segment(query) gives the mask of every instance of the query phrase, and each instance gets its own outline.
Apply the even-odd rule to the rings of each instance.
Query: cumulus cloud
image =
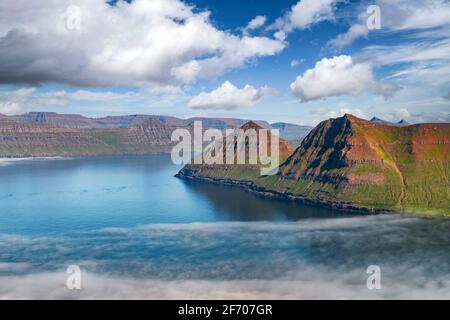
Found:
[[[274,90],[267,87],[263,87],[258,89],[250,85],[247,85],[241,89],[238,88],[228,81],[226,81],[218,88],[210,92],[202,92],[198,95],[190,99],[188,106],[192,108],[199,109],[231,110],[240,108],[253,106],[256,103],[263,97]]]
[[[286,32],[290,32],[296,29],[304,29],[309,27],[314,24],[327,20],[330,20],[334,18],[334,5],[341,0],[301,0],[296,3],[286,14],[275,22],[276,27]]]
[[[53,82],[84,86],[139,85],[175,86],[193,82],[200,77],[216,76],[230,69],[243,66],[251,58],[274,55],[280,52],[285,46],[284,42],[274,38],[241,36],[216,28],[209,19],[210,12],[196,10],[191,6],[179,0],[136,0],[130,3],[119,1],[114,7],[101,0],[80,0],[73,7],[71,0],[49,1],[41,3],[33,3],[23,0],[13,2],[4,1],[0,3],[1,20],[0,27],[0,83],[38,83]],[[259,20],[253,23],[253,28],[262,22]]]
[[[304,102],[329,97],[344,95],[359,95],[371,87],[374,83],[371,64],[364,62],[354,62],[351,56],[341,55],[329,59],[325,58],[317,62],[314,68],[308,70],[302,75],[297,77],[290,87],[292,92]]]
[[[8,115],[12,115],[25,112],[35,108],[51,106],[61,106],[67,104],[67,93],[64,91],[58,91],[38,93],[35,87],[28,87],[10,91],[6,91],[0,92],[0,113]]]

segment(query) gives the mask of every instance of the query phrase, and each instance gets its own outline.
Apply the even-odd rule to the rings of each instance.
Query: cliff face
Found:
[[[171,150],[173,144],[170,140],[172,127],[147,123],[126,128],[97,129],[73,128],[59,127],[46,124],[39,124],[17,121],[7,117],[0,117],[0,157],[9,157],[40,156],[76,156],[110,154],[166,152]]]
[[[171,133],[178,128],[186,128],[192,132],[194,121],[202,121],[203,129],[213,128],[223,130],[227,128],[236,128],[248,122],[242,119],[224,118],[198,118],[181,119],[169,116],[149,115],[137,115],[111,116],[100,118],[90,118],[74,114],[60,114],[52,112],[32,112],[26,114],[15,116],[0,115],[0,157],[37,156],[51,156],[111,154],[169,152],[174,145],[171,141]],[[267,122],[257,121],[257,125],[267,128],[271,128]]]
[[[342,118],[324,121],[315,128],[296,151],[280,169],[280,179],[284,181],[312,181],[312,190],[305,188],[302,192],[317,194],[322,184],[327,190],[328,194],[324,193],[320,196],[361,204],[365,206],[382,207],[400,211],[443,211],[448,212],[450,208],[448,183],[450,175],[450,124],[422,124],[406,126],[386,125],[362,120],[348,114]]]
[[[9,118],[22,122],[36,124],[45,124],[53,126],[78,129],[121,128],[126,128],[137,125],[142,125],[147,122],[151,122],[158,125],[163,125],[177,127],[187,127],[192,126],[195,121],[202,121],[204,128],[213,128],[222,130],[228,128],[238,128],[245,124],[248,120],[233,118],[216,118],[198,117],[183,119],[171,116],[155,115],[136,115],[108,116],[100,118],[90,118],[75,114],[60,114],[52,112],[31,112],[22,115],[12,116]],[[277,123],[272,126],[272,128],[280,129],[280,136],[288,140],[293,139],[298,139],[299,136],[304,137],[312,128],[305,126],[301,126],[285,123]],[[265,128],[271,128],[270,124],[264,121],[256,121],[257,124]],[[7,117],[0,114],[0,117]]]
[[[58,127],[73,128],[93,128],[98,127],[97,123],[92,119],[78,115],[64,114],[60,114],[49,112],[33,112],[25,114],[11,117],[11,118],[20,122],[35,124],[45,124]]]
[[[22,122],[38,124],[46,124],[54,126],[70,128],[124,128],[136,125],[141,125],[147,122],[151,122],[160,125],[183,127],[191,125],[196,121],[202,121],[204,127],[220,129],[231,128],[238,128],[247,122],[247,120],[230,118],[215,118],[197,117],[186,119],[182,119],[170,116],[150,115],[134,115],[112,116],[108,116],[100,118],[90,118],[75,114],[60,114],[52,112],[32,112],[16,116],[11,116],[12,119]],[[259,124],[265,127],[270,127],[269,123],[259,120]]]
[[[271,177],[263,177],[241,174],[245,181],[250,182],[253,189],[276,193],[308,201],[319,202],[342,208],[350,206],[374,210],[378,209],[407,212],[450,214],[450,200],[448,183],[450,176],[450,124],[423,124],[404,126],[380,124],[360,119],[351,115],[347,115],[341,118],[326,120],[313,129],[297,148],[280,167],[279,175]],[[209,178],[228,179],[229,177],[217,171],[215,176]]]
[[[223,164],[205,164],[209,161],[204,159],[204,164],[194,164],[187,165],[180,171],[179,176],[182,177],[204,177],[225,179],[252,180],[259,176],[261,171],[261,164],[251,164],[249,157],[249,150],[252,143],[248,138],[242,146],[238,144],[237,140],[224,137],[224,141],[222,143],[216,144],[217,148],[222,148],[223,152]],[[259,155],[261,139],[260,131],[258,130],[264,129],[261,125],[253,121],[249,121],[239,128],[245,131],[254,129],[257,135],[256,145],[252,145]],[[280,138],[279,139],[279,163],[284,162],[288,156],[296,149],[286,141]],[[245,151],[245,164],[238,164],[237,155],[237,151],[240,147]],[[234,150],[234,164],[230,164],[227,162],[226,155],[227,150]],[[269,157],[271,153],[271,134],[269,130],[267,133],[267,150]],[[206,152],[205,152],[207,156],[210,153]],[[210,152],[214,155],[216,153]]]

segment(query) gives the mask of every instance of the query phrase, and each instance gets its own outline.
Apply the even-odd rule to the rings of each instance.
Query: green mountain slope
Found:
[[[276,176],[261,177],[249,172],[242,170],[237,177],[229,177],[228,170],[218,169],[205,175],[194,175],[190,178],[211,178],[217,181],[231,179],[248,182],[251,190],[301,200],[308,203],[320,203],[331,207],[359,209],[373,211],[384,210],[413,213],[450,215],[449,179],[450,175],[450,124],[422,124],[407,126],[384,125],[360,119],[350,115],[339,118],[327,120],[319,124],[303,141],[301,145],[280,167],[280,173]]]

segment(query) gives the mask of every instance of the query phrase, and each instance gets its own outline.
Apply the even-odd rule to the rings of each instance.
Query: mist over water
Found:
[[[297,298],[328,299],[353,298],[450,298],[450,220],[421,218],[397,215],[369,216],[351,215],[279,201],[263,199],[235,188],[184,182],[172,176],[180,169],[172,165],[166,156],[149,156],[37,161],[14,163],[0,167],[0,298],[192,298],[196,299],[217,298],[293,299]],[[82,291],[75,292],[65,289],[66,269],[72,263],[82,268]],[[366,270],[369,265],[380,265],[382,277],[382,290],[369,291],[366,286]]]

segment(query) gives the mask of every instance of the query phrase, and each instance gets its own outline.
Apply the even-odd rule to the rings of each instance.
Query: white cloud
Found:
[[[372,60],[375,66],[380,67],[389,66],[393,70],[386,79],[401,82],[405,85],[434,88],[441,87],[445,87],[449,85],[450,64],[450,44],[449,33],[446,31],[447,37],[439,40],[431,38],[394,45],[387,45],[369,46],[363,49],[359,55],[360,57]]]
[[[370,291],[365,285],[364,279],[361,275],[363,268],[341,272],[323,267],[299,266],[295,273],[276,279],[212,280],[208,279],[186,280],[174,280],[170,281],[145,278],[140,279],[130,277],[110,276],[84,271],[82,281],[82,289],[79,293],[69,290],[64,286],[68,276],[62,271],[28,274],[21,276],[3,276],[0,298],[4,300],[19,299],[46,299],[50,300],[63,299],[86,299],[90,300],[101,299],[188,299],[204,300],[211,299],[222,300],[220,299],[242,300],[257,299],[261,300],[286,299],[327,299],[331,300],[354,299],[413,299],[448,299],[450,295],[450,283],[447,279],[440,281],[426,276],[424,268],[411,268],[407,274],[416,281],[395,274],[397,278],[389,278],[387,289]]]
[[[274,33],[274,37],[280,41],[284,41],[287,37],[286,33],[280,30],[281,31],[278,31]]]
[[[375,89],[375,92],[382,95],[385,99],[386,100],[393,96],[398,91],[403,89],[402,87],[396,84],[392,83],[378,83]]]
[[[334,19],[334,5],[341,0],[301,0],[296,3],[285,15],[276,21],[275,26],[286,32],[290,32],[296,29],[304,29],[322,21]]]
[[[57,236],[40,236],[0,235],[1,256],[20,261],[27,261],[26,265],[14,263],[0,265],[2,271],[0,299],[253,299],[448,299],[450,295],[450,283],[448,277],[447,250],[449,241],[444,229],[434,232],[441,221],[391,215],[344,217],[324,219],[304,219],[293,222],[243,222],[164,224],[145,225],[132,228],[110,228],[71,233]],[[383,290],[366,290],[367,266],[379,262],[383,275]],[[80,265],[82,272],[82,290],[78,292],[67,290],[65,286],[67,278],[66,267],[73,263]],[[159,254],[143,255],[142,248]],[[411,230],[400,237],[399,230]],[[263,212],[270,212],[271,208],[262,207]],[[108,254],[115,259],[101,259]],[[171,250],[166,252],[168,242]],[[251,251],[256,254],[242,254]]]
[[[250,21],[244,29],[244,34],[247,34],[249,31],[254,30],[261,28],[265,24],[267,19],[266,16],[256,16],[255,18]]]
[[[70,94],[70,99],[76,100],[87,101],[110,101],[114,100],[133,99],[138,97],[140,93],[134,92],[117,93],[110,91],[96,91],[82,90],[78,90]]]
[[[341,55],[330,59],[325,58],[317,62],[314,68],[308,70],[302,75],[297,77],[290,87],[292,92],[304,102],[329,97],[344,95],[359,95],[371,87],[375,82],[373,77],[371,64],[365,62],[355,63],[351,56]]]
[[[411,114],[410,113],[406,108],[401,108],[403,109],[400,109],[396,111],[396,115],[402,119],[406,120],[411,118]]]
[[[367,116],[361,109],[357,108],[353,108],[343,105],[344,106],[338,105],[339,106],[335,109],[331,109],[326,107],[321,107],[313,109],[310,113],[315,116],[318,116],[319,121],[330,118],[336,118],[344,116],[346,114],[351,114],[358,117],[362,118],[366,118]]]
[[[286,47],[283,41],[267,37],[240,36],[216,28],[209,19],[209,12],[195,10],[189,5],[179,0],[135,0],[129,4],[124,1],[119,1],[116,6],[111,6],[102,0],[80,0],[75,3],[80,10],[79,29],[72,27],[67,10],[72,1],[68,0],[34,3],[24,0],[11,2],[4,1],[0,3],[0,83],[37,83],[54,82],[85,86],[137,85],[174,86],[193,82],[199,78],[219,75],[233,68],[242,67],[250,59],[257,57],[275,55]]]
[[[395,1],[385,0],[376,0],[373,4],[380,6],[381,20],[381,30],[378,32],[392,32],[408,30],[421,30],[437,28],[447,28],[450,24],[450,2],[443,0],[399,0]],[[351,26],[347,32],[339,35],[328,44],[338,49],[349,45],[355,40],[361,37],[365,37],[370,33],[366,25],[366,21],[368,17],[366,10],[367,6],[362,5],[357,9],[361,12],[358,16],[357,21]]]
[[[228,81],[226,81],[218,88],[210,92],[202,92],[198,95],[194,97],[189,101],[188,106],[192,108],[199,109],[231,110],[243,107],[248,107],[252,106],[260,100],[264,96],[273,91],[271,88],[265,87],[257,89],[250,85],[246,85],[243,89],[238,88]]]
[[[340,34],[335,38],[329,41],[328,45],[335,48],[342,48],[350,44],[356,39],[361,37],[365,37],[368,35],[369,31],[366,25],[364,24],[356,24],[352,26],[349,29],[346,33]]]
[[[12,91],[8,91],[0,92],[0,113],[8,115],[13,115],[29,111],[34,108],[38,108],[50,106],[59,106],[67,104],[67,93],[64,91],[57,91],[45,93],[37,93],[35,87],[29,87],[27,88],[23,88]]]
[[[293,59],[290,64],[291,67],[293,68],[299,65],[303,62],[304,62],[304,59],[296,60],[298,59]]]

